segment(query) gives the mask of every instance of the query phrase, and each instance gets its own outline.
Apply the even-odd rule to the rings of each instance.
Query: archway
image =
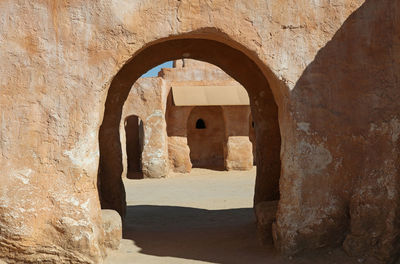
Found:
[[[119,126],[123,104],[127,97],[133,83],[145,72],[151,68],[165,61],[178,59],[184,57],[208,62],[214,64],[222,69],[245,87],[249,95],[254,119],[257,124],[256,128],[257,154],[257,176],[256,180],[254,202],[257,203],[262,201],[279,199],[280,153],[281,142],[278,118],[278,109],[271,90],[268,81],[254,60],[250,59],[244,52],[232,47],[236,43],[232,42],[232,46],[210,39],[182,38],[180,39],[167,39],[158,41],[148,45],[134,55],[132,59],[126,63],[113,79],[106,98],[104,117],[99,133],[100,161],[98,178],[99,194],[102,207],[116,210],[123,216],[125,212],[126,203],[125,198],[125,192],[121,177],[122,167],[121,147],[119,135]]]
[[[143,146],[143,122],[139,118],[139,117],[135,115],[131,115],[126,118],[124,126],[125,130],[126,140],[127,166],[127,177],[131,179],[139,179],[144,177],[141,174],[142,167],[141,162],[141,158]]]
[[[190,151],[190,157],[193,167],[204,168],[209,168],[221,170],[224,170],[224,153],[225,131],[225,127],[222,109],[220,106],[198,106],[193,108],[187,122],[187,138]]]

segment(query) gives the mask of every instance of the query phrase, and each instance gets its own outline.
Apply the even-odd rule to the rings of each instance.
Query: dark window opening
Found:
[[[206,127],[205,123],[203,119],[198,119],[196,122],[196,129],[205,129]]]
[[[252,126],[253,129],[255,125],[254,120],[251,124]]]

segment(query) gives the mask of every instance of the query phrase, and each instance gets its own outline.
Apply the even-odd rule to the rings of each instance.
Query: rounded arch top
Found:
[[[248,93],[250,98],[264,97],[268,100],[272,99],[276,105],[280,105],[279,103],[282,97],[281,89],[275,86],[271,86],[269,81],[271,74],[265,74],[265,69],[269,68],[250,51],[238,43],[228,39],[228,37],[222,33],[205,33],[201,31],[157,40],[144,46],[134,54],[131,59],[127,61],[113,79],[111,85],[108,95],[114,94],[119,95],[112,100],[125,100],[128,91],[135,81],[144,73],[154,67],[166,61],[187,58],[203,61],[213,64],[219,67],[245,87]],[[212,29],[203,29],[207,31]]]
[[[271,87],[267,77],[252,57],[241,50],[232,46],[241,44],[232,42],[230,46],[205,34],[197,35],[183,35],[161,39],[144,46],[141,50],[137,51],[133,56],[119,71],[112,80],[107,95],[103,120],[99,133],[100,158],[99,169],[99,178],[103,208],[114,208],[124,215],[125,196],[115,197],[115,192],[106,185],[124,187],[120,178],[122,170],[120,154],[119,129],[123,105],[134,82],[150,69],[166,61],[179,59],[183,57],[207,62],[216,65],[238,82],[247,90],[249,97],[254,119],[257,123],[258,134],[263,134],[267,138],[276,138],[276,148],[267,160],[257,166],[257,179],[260,178],[256,184],[255,202],[274,199],[277,195],[276,188],[280,173],[280,137],[278,117],[278,108],[276,98],[278,94]],[[272,180],[265,180],[261,177],[268,171],[269,175],[273,174]],[[261,153],[256,157],[263,157]]]

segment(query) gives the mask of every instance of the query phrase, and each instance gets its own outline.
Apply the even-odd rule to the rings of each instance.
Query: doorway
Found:
[[[194,168],[205,168],[219,170],[224,170],[224,154],[225,132],[225,125],[222,110],[220,106],[197,106],[192,109],[187,122],[187,131],[188,143],[190,150],[190,159]]]
[[[138,116],[134,115],[126,117],[125,122],[126,148],[127,158],[127,178],[132,179],[143,179],[141,159],[143,148],[143,138],[144,133],[143,128],[143,123]]]

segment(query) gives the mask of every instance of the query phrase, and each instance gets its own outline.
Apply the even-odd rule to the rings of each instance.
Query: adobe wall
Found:
[[[190,152],[190,157],[193,167],[215,169],[220,170],[224,170],[224,163],[225,157],[224,153],[225,137],[225,133],[226,129],[222,109],[220,106],[198,106],[193,108],[187,120],[187,139]],[[204,120],[205,128],[199,130],[196,126],[196,121],[200,119]]]
[[[191,164],[196,167],[225,169],[230,170],[248,170],[252,168],[252,164],[253,154],[251,150],[252,145],[248,138],[249,134],[249,129],[247,128],[250,111],[250,106],[222,106],[222,112],[223,118],[219,122],[224,123],[222,128],[213,122],[220,119],[219,114],[213,118],[211,112],[215,114],[212,106],[197,106],[195,115],[199,118],[204,118],[213,125],[211,130],[198,131],[194,129],[193,120],[189,119],[190,112],[194,111],[193,106],[175,106],[172,99],[172,93],[170,93],[167,105],[167,125],[168,135],[170,139],[170,159],[171,169],[177,172],[190,172]],[[174,68],[166,68],[161,70],[160,75],[168,84],[176,86],[186,86],[190,85],[201,86],[239,86],[240,84],[218,67],[209,63],[188,59],[183,59],[174,61]],[[188,141],[187,136],[190,131],[193,136],[188,149],[185,145]],[[210,143],[215,144],[215,150],[207,150],[207,146],[212,147]],[[205,144],[203,136],[209,138],[209,143]],[[221,155],[219,145],[223,145],[223,152]],[[212,133],[212,129],[215,129],[215,134]],[[200,154],[200,149],[205,150]],[[194,163],[189,159],[195,159]],[[190,146],[194,147],[193,152]],[[223,161],[223,166],[221,163],[221,158]],[[189,121],[192,123],[184,124]],[[222,132],[224,136],[220,135]]]
[[[166,121],[167,125],[168,145],[169,162],[171,170],[175,172],[182,173],[189,173],[192,167],[192,163],[190,159],[190,150],[188,145],[187,136],[187,121],[191,112],[194,107],[192,106],[182,106],[178,107],[174,105],[171,92],[168,95],[166,107]]]
[[[216,113],[213,106],[175,106],[170,89],[172,85],[215,85],[219,86],[240,85],[228,75],[219,68],[211,64],[195,60],[185,59],[175,61],[172,69],[166,68],[161,70],[159,78],[141,78],[133,85],[128,97],[124,104],[120,131],[124,171],[122,175],[134,178],[155,178],[167,176],[169,166],[174,172],[189,173],[193,164],[196,167],[235,170],[248,170],[252,168],[252,144],[248,141],[249,129],[245,126],[249,125],[250,106],[227,106],[219,107],[223,115],[212,116]],[[165,113],[165,120],[160,116],[160,122],[166,122],[166,132],[168,136],[168,154],[164,153],[165,145],[160,142],[152,145],[144,138],[144,143],[140,147],[138,136],[139,129],[136,124],[128,134],[136,134],[136,142],[130,142],[126,140],[127,130],[127,119],[132,116],[137,116],[142,120],[159,109],[163,109]],[[203,131],[197,131],[193,125],[192,114],[206,120],[212,126]],[[154,126],[158,122],[148,123],[144,121],[143,125],[144,129],[143,134],[147,131],[156,131],[162,139],[166,136],[161,134],[165,130]],[[159,153],[160,151],[157,147],[161,147],[162,155],[158,155],[159,161],[149,161],[149,155],[142,156],[140,150],[144,149],[144,153]],[[132,172],[127,171],[127,160],[131,162]],[[170,160],[167,167],[162,160],[166,156]],[[142,162],[145,174],[141,175],[136,171],[141,171]],[[132,145],[131,149],[125,148],[127,144]],[[168,92],[168,99],[164,98]],[[125,154],[129,150],[131,155]],[[190,141],[187,136],[191,136]],[[163,164],[160,168],[159,163]]]
[[[392,262],[400,253],[399,233],[400,183],[398,167],[400,110],[398,96],[400,73],[400,1],[349,0],[333,1],[236,0],[229,4],[221,0],[209,2],[153,0],[131,1],[125,0],[79,1],[18,1],[6,0],[0,2],[0,181],[0,258],[23,262],[46,262],[100,263],[104,253],[104,232],[101,226],[98,173],[114,175],[109,169],[117,167],[122,173],[121,161],[105,166],[103,153],[100,158],[99,138],[110,140],[107,155],[121,156],[119,138],[110,127],[119,127],[125,90],[131,83],[119,83],[121,93],[113,93],[117,86],[109,86],[123,67],[152,46],[173,39],[200,39],[213,40],[235,49],[255,63],[270,85],[259,89],[248,86],[257,137],[257,167],[256,202],[277,198],[265,192],[270,184],[268,175],[275,175],[272,184],[277,184],[276,172],[280,167],[278,214],[273,230],[275,246],[282,253],[289,254],[324,246],[342,246],[353,256],[374,257],[373,262]],[[279,109],[279,128],[282,145],[269,141],[268,133],[277,130],[268,126],[273,117],[266,115],[271,92]],[[113,203],[114,199],[124,201],[123,186],[121,181],[108,186],[113,197],[108,205],[124,213],[124,202]],[[245,70],[220,54],[206,59],[242,76]],[[271,150],[280,152],[281,163],[265,164]],[[118,103],[103,123],[104,112],[113,102]],[[164,51],[156,54],[164,59],[178,59],[178,54],[168,58]],[[142,73],[159,61],[152,61]]]
[[[228,170],[250,170],[253,166],[253,145],[250,139],[250,126],[249,117],[251,114],[250,106],[223,106],[222,108],[224,116],[225,126],[226,127],[225,134],[226,142],[224,145],[225,161],[225,168]]]

